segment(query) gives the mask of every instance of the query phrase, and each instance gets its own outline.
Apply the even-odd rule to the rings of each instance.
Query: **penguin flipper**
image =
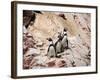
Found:
[[[47,56],[49,56],[49,51],[50,47],[49,45],[47,52]]]
[[[69,48],[68,44],[69,45],[68,43],[68,39],[66,39],[67,46],[65,47]]]
[[[58,40],[55,44],[54,49],[55,47],[55,51],[56,53],[56,48]]]

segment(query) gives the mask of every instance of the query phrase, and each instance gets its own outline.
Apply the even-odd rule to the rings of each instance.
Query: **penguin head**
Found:
[[[62,40],[62,37],[61,33],[59,33],[58,38],[58,40]]]
[[[52,39],[50,38],[46,39],[49,41],[52,41]]]
[[[47,38],[47,39],[50,43],[48,44],[53,44],[53,40],[51,38]]]
[[[64,28],[63,32],[66,37],[67,35],[67,30]]]
[[[66,32],[68,31],[64,28],[64,30],[62,31]]]

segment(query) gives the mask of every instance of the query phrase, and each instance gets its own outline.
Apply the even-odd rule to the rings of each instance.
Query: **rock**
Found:
[[[28,32],[26,33],[24,33],[23,36],[23,54],[25,54],[28,49],[31,48],[35,48],[35,42],[32,35]]]
[[[45,56],[41,57],[43,56],[38,56],[34,57],[30,64],[30,68],[35,69],[33,68],[38,68],[47,67],[46,61],[48,61],[48,58]]]
[[[34,58],[38,61],[35,63],[39,64],[46,65],[47,60],[48,62],[48,58],[49,57],[45,56],[39,55],[41,56],[37,56]]]
[[[66,61],[62,59],[58,60],[60,59],[56,60],[56,67],[63,67],[67,66],[66,63]]]
[[[40,51],[34,48],[29,48],[25,55],[23,56],[27,56],[31,55],[36,56],[40,54]]]
[[[30,64],[29,63],[29,68],[31,68],[32,69],[35,65],[37,60],[33,58]]]
[[[55,61],[52,61],[47,63],[48,67],[54,67],[55,65]]]
[[[35,45],[38,47],[43,47],[44,43],[43,45],[43,42],[39,42]]]
[[[28,57],[24,57],[23,64],[23,68],[25,69],[29,69],[31,67],[29,66],[33,58],[32,56],[26,56]]]
[[[28,65],[24,63],[23,68],[25,69],[29,69],[29,65]]]
[[[25,26],[23,26],[24,35],[25,34],[28,32]]]
[[[28,52],[28,48],[25,44],[23,47],[23,54],[26,54],[27,50]]]
[[[90,65],[91,61],[91,22],[91,18],[90,14],[86,13],[80,14],[82,13],[68,13],[50,12],[40,12],[43,14],[38,13],[34,13],[35,15],[35,21],[31,22],[33,23],[29,22],[33,25],[29,25],[27,29],[22,29],[24,30],[23,37],[23,43],[24,47],[23,48],[25,64],[24,67],[26,68],[30,68],[35,69],[33,68],[54,67],[73,67],[86,66]],[[52,38],[54,43],[57,41],[57,37],[59,33],[64,33],[62,32],[65,27],[67,29],[69,49],[65,49],[64,52],[59,53],[58,56],[62,56],[58,58],[57,57],[53,58],[48,58],[47,53],[48,48],[49,44],[48,43],[47,38]],[[27,58],[33,58],[30,62],[28,62],[29,59]],[[29,64],[27,63],[31,63]],[[32,67],[29,67],[30,66]]]
[[[32,34],[28,33],[27,34],[26,36],[29,38],[33,38]]]
[[[56,59],[54,58],[51,59],[46,62],[46,63],[48,67],[55,67],[56,66],[55,61],[56,63]]]
[[[67,19],[64,14],[59,14],[59,16],[66,20]]]
[[[81,60],[77,59],[74,59],[76,67],[77,66],[87,66],[87,64],[84,60],[80,59]]]

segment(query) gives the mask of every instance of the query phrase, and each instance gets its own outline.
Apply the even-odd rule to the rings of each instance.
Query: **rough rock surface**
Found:
[[[91,42],[91,23],[90,21],[91,15],[87,13],[66,13],[48,12],[42,12],[42,14],[38,13],[35,13],[36,17],[33,24],[28,26],[27,31],[26,33],[23,33],[23,62],[24,60],[23,68],[26,69],[42,68],[47,67],[70,67],[85,66],[89,66],[91,63],[91,46],[90,48]],[[68,35],[69,47],[71,49],[67,49],[63,51],[65,52],[60,53],[61,57],[59,58],[53,57],[55,58],[49,58],[47,55],[47,50],[49,45],[47,39],[47,38],[51,37],[53,39],[54,43],[57,41],[57,37],[59,32],[62,32],[65,27],[68,31]]]

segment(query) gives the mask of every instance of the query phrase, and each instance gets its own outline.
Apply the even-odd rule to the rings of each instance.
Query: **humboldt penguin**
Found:
[[[55,44],[56,53],[56,57],[58,57],[58,54],[62,52],[63,52],[63,50],[62,39],[61,32],[58,36],[58,39],[56,43]]]
[[[57,56],[56,55],[55,45],[53,44],[53,40],[50,38],[46,40],[50,41],[49,42],[49,46],[48,49],[47,54],[50,58],[53,57]]]
[[[63,33],[62,44],[64,49],[68,49],[68,41],[67,34],[67,30],[65,29],[64,28]]]

